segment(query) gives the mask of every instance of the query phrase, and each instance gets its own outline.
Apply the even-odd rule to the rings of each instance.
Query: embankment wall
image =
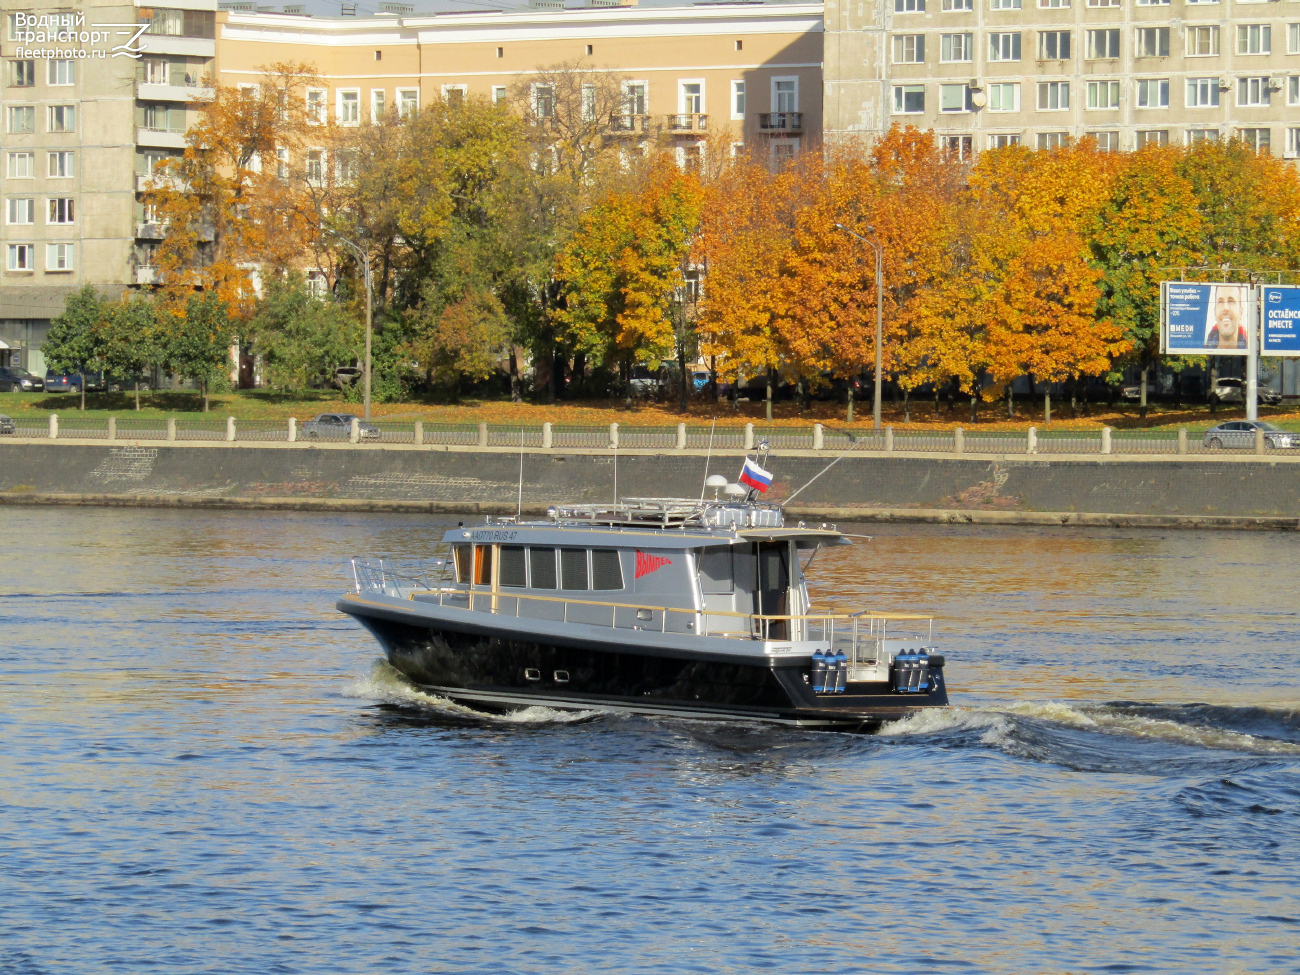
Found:
[[[1173,458],[875,453],[845,456],[797,496],[788,510],[795,517],[865,521],[906,520],[989,523],[1142,525],[1295,529],[1300,526],[1300,458],[1239,456]],[[513,513],[518,502],[521,452],[497,448],[324,445],[70,443],[9,440],[0,445],[0,503],[131,504],[234,507],[270,507]],[[556,502],[605,501],[620,496],[698,496],[706,469],[735,478],[741,463],[739,452],[669,451],[526,450],[523,454],[523,508],[534,511]],[[781,500],[818,474],[833,457],[824,452],[794,451],[770,458],[775,478],[770,498]]]

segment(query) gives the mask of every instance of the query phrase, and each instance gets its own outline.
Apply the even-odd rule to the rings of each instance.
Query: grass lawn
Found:
[[[740,403],[737,411],[728,404],[693,400],[685,415],[676,409],[676,403],[635,402],[629,409],[623,400],[588,400],[552,404],[468,398],[455,405],[418,402],[373,404],[372,415],[377,420],[450,424],[539,425],[546,421],[565,426],[597,426],[617,422],[625,426],[673,426],[682,421],[692,426],[708,426],[715,417],[719,427],[753,423],[767,427],[763,402]],[[1152,406],[1144,423],[1135,407],[1091,404],[1076,417],[1071,416],[1068,403],[1053,402],[1053,423],[1044,426],[1041,400],[1017,402],[1017,418],[1008,421],[1004,402],[982,404],[976,424],[970,422],[969,403],[958,402],[951,414],[942,406],[936,418],[933,401],[913,401],[910,424],[904,424],[901,403],[884,402],[883,422],[900,430],[950,429],[955,426],[985,430],[1012,430],[1034,425],[1043,430],[1168,429],[1184,426],[1196,432],[1227,420],[1244,417],[1244,407],[1222,407],[1212,416],[1207,406]],[[87,394],[87,412],[79,412],[80,397],[67,394],[0,393],[0,413],[29,419],[55,413],[71,418],[174,416],[194,418],[202,417],[202,398],[193,392],[142,392],[140,413],[135,413],[133,392]],[[321,412],[361,412],[360,403],[350,403],[328,390],[293,399],[257,389],[211,396],[211,420],[233,415],[237,420],[306,420]],[[789,400],[775,402],[773,426],[845,425],[845,404],[815,401],[807,412]],[[1260,406],[1259,416],[1284,428],[1300,430],[1300,405]],[[854,428],[871,426],[871,401],[855,403]]]

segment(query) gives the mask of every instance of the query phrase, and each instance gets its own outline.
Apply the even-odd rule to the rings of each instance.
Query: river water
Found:
[[[442,532],[431,519],[409,516],[0,508],[8,557],[0,567],[0,973],[549,972],[1276,972],[1300,970],[1300,618],[1295,597],[1300,558],[1293,534],[886,526],[852,548],[823,551],[810,572],[820,604],[936,613],[954,708],[868,736],[535,711],[496,720],[442,705],[398,681],[363,630],[331,608],[351,553],[419,556]]]

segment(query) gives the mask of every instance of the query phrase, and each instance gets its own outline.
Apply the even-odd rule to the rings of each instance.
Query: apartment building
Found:
[[[162,155],[182,151],[184,130],[205,93],[201,79],[211,75],[215,53],[215,0],[170,0],[167,9],[116,2],[77,8],[47,0],[6,5],[0,37],[0,59],[3,63],[3,106],[0,129],[0,359],[43,375],[44,363],[39,352],[50,319],[61,313],[68,295],[89,283],[109,295],[139,282],[141,233],[150,235],[138,197],[140,179]]]
[[[500,99],[546,66],[573,64],[621,78],[626,111],[610,120],[612,138],[668,136],[683,157],[699,153],[716,138],[773,156],[790,155],[821,132],[822,3],[742,2],[692,3],[595,0],[591,6],[566,8],[557,0],[539,0],[526,9],[416,12],[411,4],[385,2],[369,16],[355,6],[334,7],[332,16],[310,15],[310,7],[298,3],[274,10],[238,0],[222,0],[225,20],[220,33],[219,77],[227,85],[256,82],[259,67],[277,61],[313,64],[329,88],[309,94],[322,112],[331,112],[339,122],[357,124],[363,116],[379,117],[389,105],[405,112],[433,99],[472,96]],[[534,92],[535,109],[545,109],[546,92]]]
[[[944,146],[959,154],[1010,144],[1051,147],[1091,134],[1103,148],[1131,150],[1149,143],[1178,144],[1238,136],[1259,150],[1294,158],[1300,156],[1300,0],[828,0],[826,7],[826,124],[828,134],[881,133],[897,122],[933,130]]]

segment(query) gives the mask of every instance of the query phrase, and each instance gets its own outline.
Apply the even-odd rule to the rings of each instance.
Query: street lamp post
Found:
[[[839,222],[835,226],[859,241],[871,245],[876,259],[876,274],[875,278],[877,301],[874,384],[873,429],[878,432],[881,428],[882,392],[883,300],[883,247],[877,240],[864,237],[850,230]],[[866,227],[867,232],[873,232],[873,227]]]
[[[354,242],[330,228],[322,228],[350,249],[362,264],[365,288],[366,308],[365,353],[363,373],[363,409],[364,419],[369,420],[371,416],[372,333],[372,284],[370,259],[367,251]]]

